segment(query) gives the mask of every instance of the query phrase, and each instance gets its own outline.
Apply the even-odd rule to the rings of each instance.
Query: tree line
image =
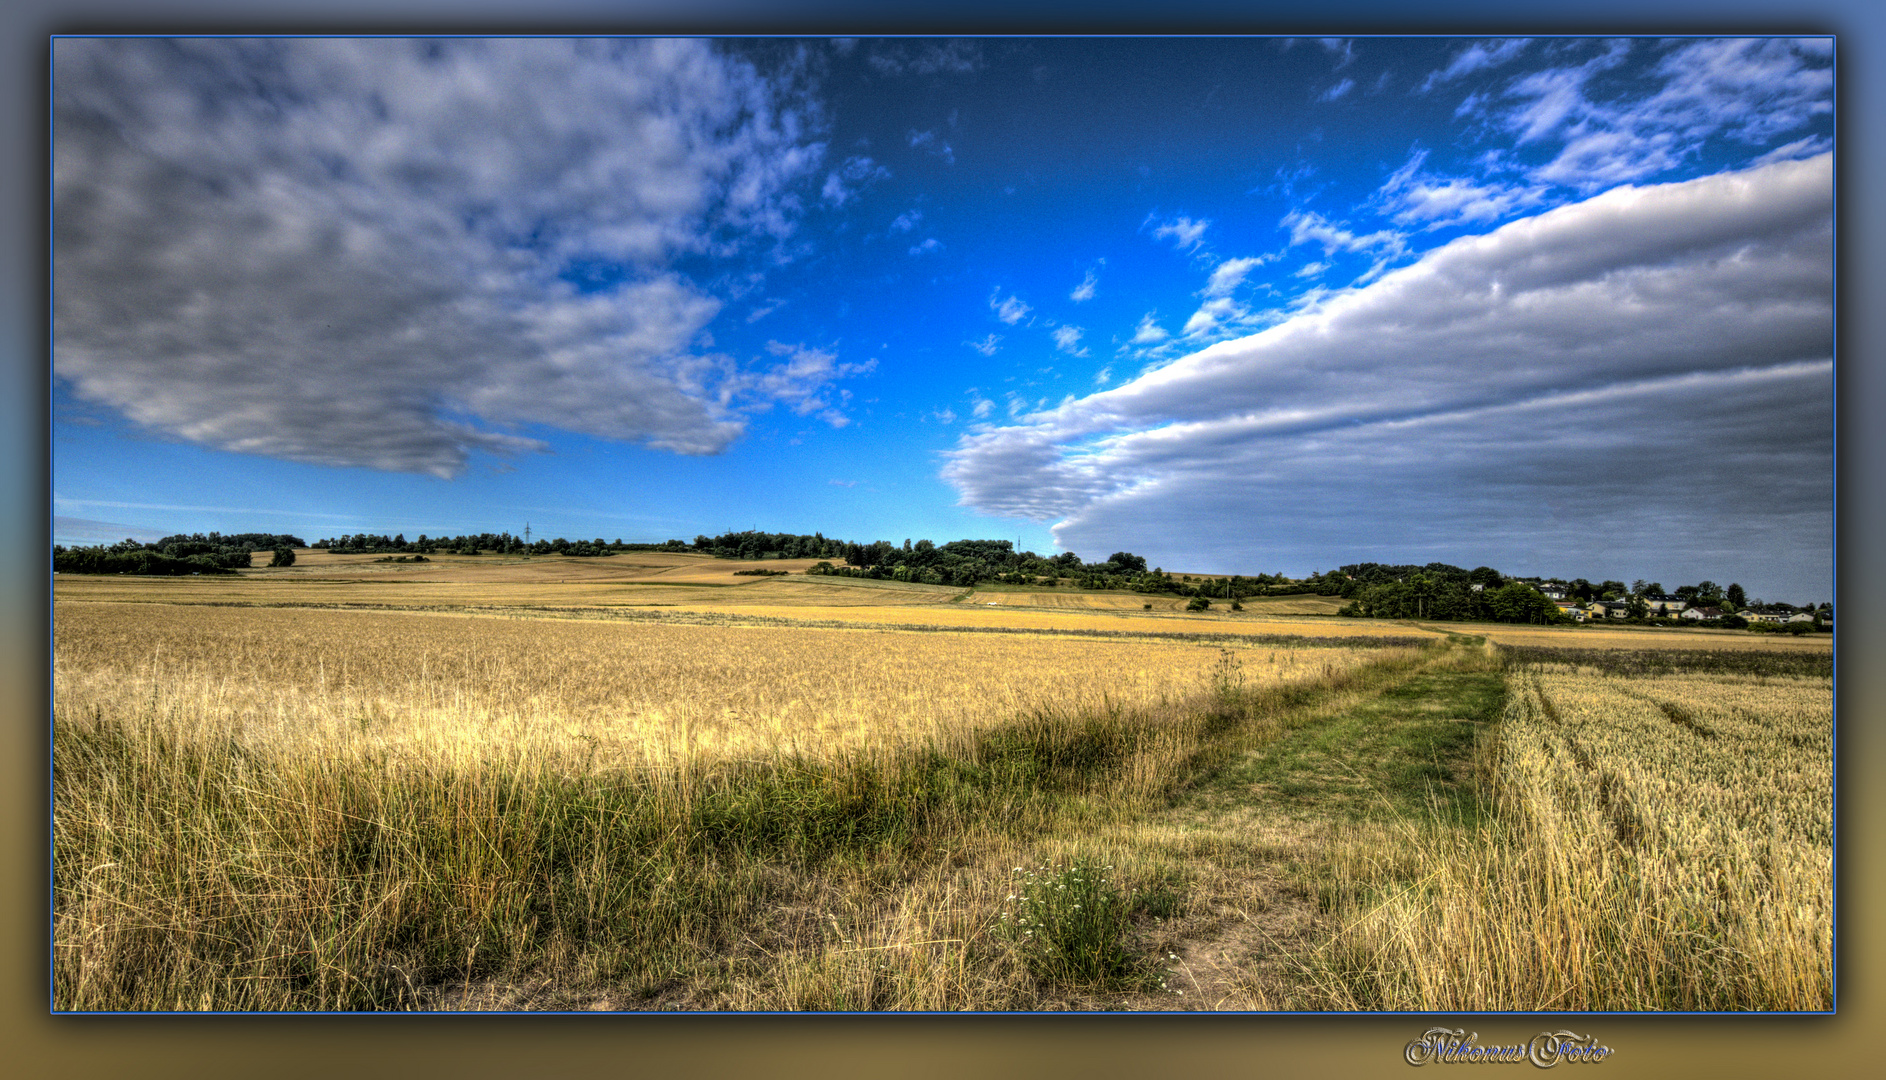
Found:
[[[58,544],[53,547],[53,570],[58,573],[87,574],[133,574],[159,576],[178,576],[196,574],[229,574],[251,566],[254,551],[272,550],[277,567],[294,563],[294,548],[307,546],[301,538],[286,534],[256,533],[224,534],[215,532],[171,535],[154,542],[142,542],[129,538],[110,545],[66,547]]]
[[[224,574],[250,566],[253,551],[273,550],[275,567],[293,565],[295,548],[307,547],[337,553],[414,557],[441,553],[602,557],[633,551],[689,552],[732,560],[819,559],[806,573],[966,587],[990,583],[1161,594],[1193,599],[1195,608],[1223,599],[1235,610],[1245,598],[1309,594],[1343,598],[1339,615],[1376,618],[1487,621],[1546,624],[1570,620],[1541,590],[1547,584],[1559,586],[1573,602],[1624,601],[1631,616],[1650,617],[1649,598],[1668,596],[1732,613],[1746,609],[1818,610],[1750,601],[1740,583],[1723,586],[1707,580],[1665,593],[1662,583],[1511,578],[1486,565],[1469,570],[1445,563],[1407,564],[1356,563],[1296,580],[1281,574],[1210,576],[1174,575],[1125,550],[1091,563],[1070,551],[1048,556],[1018,550],[1011,540],[964,539],[941,544],[923,540],[857,542],[824,536],[747,530],[653,543],[556,538],[531,541],[503,531],[438,537],[361,533],[317,540],[312,546],[289,533],[177,534],[148,544],[129,539],[107,546],[54,548],[54,570],[61,573]],[[1748,625],[1733,615],[1724,625]]]
[[[1578,603],[1623,602],[1629,619],[1652,619],[1651,601],[1669,596],[1693,606],[1712,606],[1729,614],[1712,625],[1735,628],[1750,625],[1734,613],[1747,609],[1816,610],[1816,606],[1765,605],[1758,599],[1751,603],[1740,583],[1723,586],[1708,580],[1666,591],[1663,583],[1639,579],[1629,584],[1614,580],[1513,579],[1486,565],[1471,570],[1436,562],[1418,566],[1370,563],[1348,564],[1331,573],[1313,575],[1312,581],[1323,593],[1348,599],[1339,614],[1358,617],[1545,623],[1573,621],[1542,590],[1549,585],[1563,591],[1564,599]]]

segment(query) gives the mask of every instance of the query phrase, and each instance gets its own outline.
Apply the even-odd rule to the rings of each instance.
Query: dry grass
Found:
[[[1165,900],[1165,869],[1152,855],[1105,850],[1107,831],[1183,787],[1226,740],[1252,737],[1302,701],[1390,675],[1409,655],[1393,648],[1206,648],[1182,642],[395,613],[58,603],[55,608],[55,995],[60,1009],[365,1009],[463,1007],[852,1008],[1034,1008],[1082,1000],[1100,986],[1065,986],[994,930],[1019,865],[1059,873],[1109,862],[1115,942]],[[1138,964],[1103,981],[1157,978]]]
[[[1589,667],[1544,664],[1515,675],[1496,745],[1484,763],[1495,794],[1500,818],[1479,831],[1430,831],[1405,822],[1364,835],[1330,857],[1336,876],[1377,886],[1325,954],[1329,984],[1339,1004],[1363,1009],[1476,1010],[1824,1010],[1832,1008],[1832,689],[1830,678],[1750,676],[1732,673],[1620,675]]]

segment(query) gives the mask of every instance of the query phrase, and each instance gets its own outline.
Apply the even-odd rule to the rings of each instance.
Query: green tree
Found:
[[[1726,593],[1726,599],[1738,610],[1747,606],[1747,596],[1742,586],[1738,583],[1731,583]]]
[[[283,547],[277,547],[273,553],[274,558],[273,566],[279,568],[292,566],[296,559],[296,553],[291,549]]]

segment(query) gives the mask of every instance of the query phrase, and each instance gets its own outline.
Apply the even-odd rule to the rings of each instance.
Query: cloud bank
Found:
[[[1679,545],[1699,558],[1748,547],[1749,531],[1772,531],[1775,556],[1831,569],[1832,163],[1830,154],[1679,183],[1621,188],[1445,245],[1365,286],[1324,294],[1296,315],[1256,335],[1214,345],[1111,389],[963,436],[943,469],[964,505],[985,513],[1050,521],[1061,545],[1084,551],[1159,546],[1195,566],[1251,567],[1253,558],[1332,565],[1353,559],[1466,561],[1577,572],[1595,548],[1647,566]]]
[[[115,408],[149,430],[208,446],[305,462],[454,476],[474,453],[542,449],[524,430],[534,424],[691,454],[717,453],[743,432],[745,412],[777,402],[826,414],[825,384],[851,369],[836,363],[759,361],[753,370],[711,349],[704,330],[725,302],[677,267],[776,254],[817,189],[824,151],[802,89],[695,40],[62,40],[54,47],[54,371],[79,397]],[[823,199],[840,204],[883,170],[857,157],[824,174]]]

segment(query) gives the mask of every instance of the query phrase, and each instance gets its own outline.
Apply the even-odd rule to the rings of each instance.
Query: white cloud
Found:
[[[1075,326],[1064,325],[1055,329],[1051,335],[1058,349],[1071,355],[1081,356],[1087,354],[1088,350],[1079,345],[1084,332],[1083,328]]]
[[[917,131],[913,129],[907,135],[908,145],[914,149],[921,149],[930,155],[942,158],[948,163],[954,164],[953,150],[949,143],[940,140],[934,130]]]
[[[1080,284],[1075,287],[1069,295],[1070,300],[1079,303],[1091,299],[1095,294],[1097,287],[1097,275],[1095,271],[1088,270]]]
[[[860,192],[877,181],[888,178],[891,174],[888,169],[876,163],[870,157],[854,156],[847,159],[841,167],[829,173],[821,191],[821,197],[835,206],[841,206],[857,197]]]
[[[1482,181],[1467,177],[1435,175],[1422,170],[1429,151],[1417,148],[1402,167],[1389,177],[1368,203],[1403,226],[1423,225],[1429,229],[1469,224],[1491,224],[1522,210],[1538,208],[1545,200],[1547,190],[1543,185]]]
[[[1285,215],[1279,223],[1290,230],[1290,246],[1311,243],[1321,246],[1326,257],[1338,251],[1359,252],[1374,252],[1387,255],[1400,254],[1405,248],[1405,237],[1391,230],[1381,230],[1371,233],[1359,234],[1350,230],[1345,222],[1335,223],[1312,211],[1294,210]]]
[[[1230,295],[1239,287],[1251,270],[1274,259],[1273,254],[1225,260],[1214,269],[1203,293],[1210,298]]]
[[[1653,93],[1593,94],[1594,77],[1623,63],[1632,48],[1628,42],[1611,42],[1604,52],[1578,65],[1540,70],[1512,81],[1503,97],[1523,101],[1499,114],[1499,121],[1517,136],[1519,144],[1558,142],[1558,155],[1532,171],[1532,179],[1587,192],[1665,172],[1691,159],[1712,136],[1759,146],[1832,111],[1832,69],[1819,40],[1732,38],[1693,41],[1669,47],[1649,74],[1661,83]]]
[[[1320,95],[1318,101],[1331,102],[1338,100],[1348,94],[1356,85],[1354,79],[1345,78]]]
[[[983,339],[979,341],[965,341],[964,344],[986,356],[991,356],[999,349],[999,343],[1002,339],[1001,335],[990,333]]]
[[[1139,323],[1134,336],[1130,339],[1132,344],[1154,344],[1164,340],[1171,335],[1156,323],[1155,318],[1156,312],[1148,312]]]
[[[1574,557],[1669,559],[1672,528],[1692,550],[1710,545],[1743,559],[1755,533],[1777,545],[1762,558],[1825,566],[1831,541],[1832,170],[1828,155],[1670,185],[1622,188],[1450,243],[1364,287],[1336,291],[1262,333],[1218,344],[1013,425],[968,433],[950,455],[943,474],[975,512],[1053,521],[1062,547],[1179,543],[1222,566],[1275,550],[1322,561],[1449,561],[1582,572]],[[1605,511],[1603,543],[1593,542],[1593,513]],[[1655,514],[1610,514],[1617,506],[1656,507]]]
[[[908,250],[908,254],[914,256],[933,253],[942,250],[944,246],[941,242],[932,236],[915,245],[911,246]]]
[[[771,340],[766,350],[780,361],[762,370],[744,373],[736,377],[736,389],[752,392],[761,400],[786,404],[797,416],[815,415],[834,427],[845,427],[850,421],[832,401],[831,384],[836,379],[870,373],[876,369],[875,359],[859,364],[839,363],[834,352]],[[839,397],[847,396],[844,391],[838,391]]]
[[[1822,136],[1812,136],[1785,144],[1760,156],[1751,162],[1751,166],[1761,166],[1780,161],[1812,157],[1832,150],[1832,140]]]
[[[1095,375],[1094,380],[1095,384],[1103,386],[1108,384],[1111,380],[1112,374],[1111,365],[1101,368]]]
[[[894,232],[909,232],[915,229],[922,221],[923,217],[921,210],[913,209],[901,214],[890,223],[890,230]]]
[[[1156,226],[1153,230],[1154,239],[1172,238],[1176,249],[1183,251],[1193,251],[1203,243],[1203,234],[1210,224],[1208,219],[1195,220],[1186,216],[1179,216]]]
[[[1465,76],[1480,69],[1500,66],[1517,57],[1530,43],[1530,39],[1504,39],[1475,43],[1457,52],[1445,69],[1430,73],[1417,88],[1417,93],[1426,93],[1436,86]]]
[[[1185,337],[1198,337],[1212,333],[1224,325],[1243,321],[1248,316],[1248,310],[1231,298],[1221,296],[1207,301],[1199,307],[1182,327],[1181,334]]]
[[[1014,325],[1022,320],[1032,310],[1031,306],[1020,300],[1018,296],[1011,295],[1005,299],[1000,297],[999,287],[990,294],[989,307],[1004,324]]]
[[[670,267],[679,255],[723,259],[762,254],[791,235],[821,157],[801,88],[769,79],[704,42],[683,40],[64,39],[54,44],[55,372],[79,398],[115,408],[150,430],[210,447],[308,462],[454,476],[473,452],[524,452],[544,445],[516,430],[533,424],[689,453],[716,453],[743,432],[745,410],[816,395],[805,383],[694,351],[724,302]]]

